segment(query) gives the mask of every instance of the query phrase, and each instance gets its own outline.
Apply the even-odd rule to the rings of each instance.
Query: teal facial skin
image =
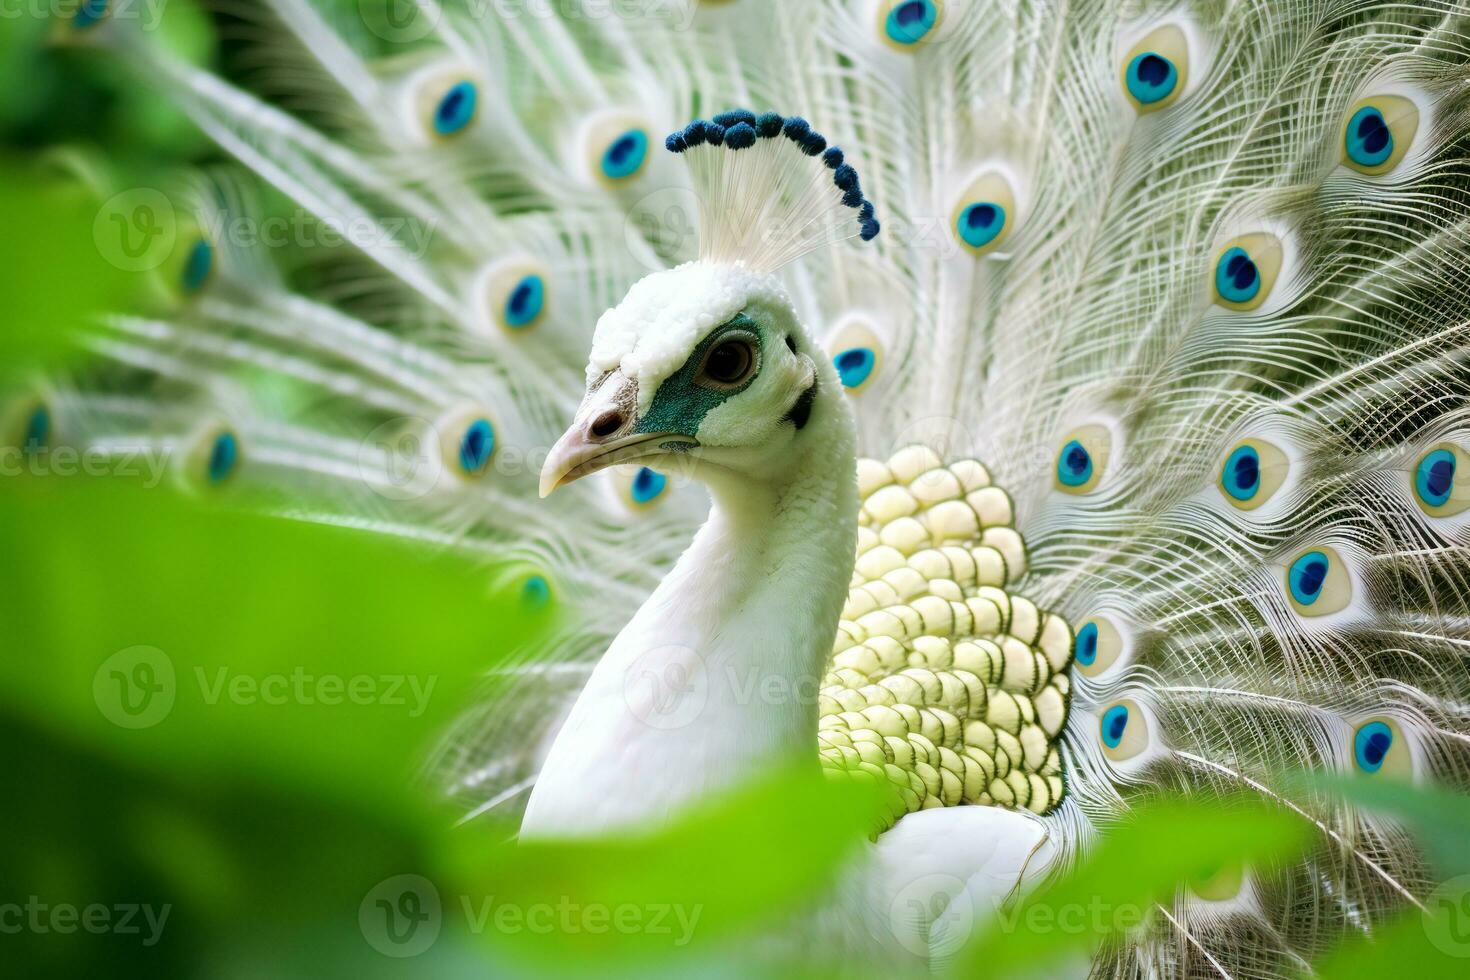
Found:
[[[634,433],[675,433],[694,439],[706,416],[715,408],[749,388],[760,374],[768,337],[773,328],[759,311],[747,311],[739,314],[715,330],[698,345],[683,366],[661,384],[648,411],[634,429]],[[709,351],[723,341],[737,336],[748,341],[754,350],[756,361],[755,368],[747,379],[734,388],[715,388],[696,382]],[[669,447],[686,450],[693,447],[676,443]]]

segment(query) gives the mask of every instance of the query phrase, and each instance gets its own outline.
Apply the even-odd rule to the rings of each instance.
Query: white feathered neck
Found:
[[[621,828],[651,829],[678,809],[797,758],[816,766],[817,690],[826,665],[853,568],[857,521],[854,424],[832,369],[823,359],[818,368],[820,389],[793,466],[772,482],[713,467],[702,473],[714,499],[710,516],[678,563],[604,654],[555,740],[532,793],[522,827],[522,837],[596,834]]]

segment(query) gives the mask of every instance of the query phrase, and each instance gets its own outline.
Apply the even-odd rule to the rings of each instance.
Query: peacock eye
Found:
[[[833,362],[842,385],[849,393],[857,394],[867,387],[880,372],[883,353],[878,337],[866,320],[856,317],[851,317],[833,331],[826,344],[827,349],[833,351]]]
[[[1104,475],[1111,451],[1111,435],[1106,426],[1094,424],[1081,427],[1065,437],[1057,454],[1055,470],[1055,485],[1057,489],[1069,494],[1084,494],[1094,490]]]
[[[604,152],[601,165],[603,175],[611,180],[620,180],[634,175],[641,170],[647,158],[649,142],[648,135],[643,129],[630,129],[615,138]]]
[[[1470,508],[1470,454],[1456,444],[1444,443],[1435,446],[1420,458],[1413,471],[1411,479],[1416,502],[1425,513],[1435,517],[1453,516]]]
[[[494,428],[488,419],[480,418],[472,421],[466,428],[460,440],[458,458],[461,470],[467,475],[477,475],[483,471],[494,454],[496,442]]]
[[[224,487],[240,470],[243,455],[240,437],[233,429],[223,424],[212,424],[198,430],[191,441],[186,455],[183,476],[187,486],[196,490]]]
[[[889,0],[880,6],[879,33],[886,44],[901,50],[910,50],[931,37],[941,20],[943,13],[943,0]]]
[[[627,183],[644,173],[650,161],[650,124],[640,116],[616,110],[596,114],[582,124],[579,139],[584,166],[595,182],[608,186],[615,186]]]
[[[108,11],[108,0],[81,0],[72,18],[72,27],[77,30],[83,30],[95,26],[105,17]]]
[[[1419,111],[1414,102],[1404,96],[1382,95],[1359,101],[1347,115],[1342,135],[1343,163],[1352,169],[1368,175],[1379,175],[1389,172],[1401,161],[1411,145],[1419,125]]]
[[[514,258],[493,264],[479,274],[475,289],[480,305],[480,315],[487,331],[494,326],[517,333],[531,329],[543,320],[547,309],[550,271],[540,263],[525,258]]]
[[[1075,661],[1079,670],[1085,675],[1090,677],[1102,674],[1117,662],[1123,651],[1123,637],[1119,630],[1108,618],[1095,616],[1084,622],[1076,634]]]
[[[1124,57],[1122,67],[1123,87],[1130,102],[1139,113],[1148,113],[1167,107],[1176,101],[1187,85],[1189,46],[1183,31],[1175,25],[1165,25],[1151,32],[1131,48]]]
[[[1215,263],[1214,290],[1216,302],[1229,309],[1247,311],[1260,307],[1269,296],[1282,267],[1284,253],[1280,240],[1267,233],[1254,233],[1230,240],[1219,253]]]
[[[988,173],[974,180],[960,197],[953,213],[952,224],[954,232],[961,245],[975,255],[982,255],[1000,246],[1008,236],[1015,219],[1015,199],[1009,181],[1000,173]]]
[[[1259,439],[1246,439],[1235,446],[1228,454],[1221,468],[1218,485],[1227,502],[1238,509],[1248,511],[1256,509],[1271,499],[1284,483],[1289,469],[1289,460],[1284,452],[1270,443]]]
[[[1353,587],[1346,566],[1338,553],[1330,547],[1322,546],[1299,552],[1287,566],[1285,585],[1291,604],[1299,614],[1312,617],[1329,615],[1345,608],[1352,601]]]
[[[1391,719],[1379,717],[1369,720],[1359,725],[1354,732],[1352,746],[1354,764],[1363,772],[1370,775],[1382,773],[1397,778],[1406,779],[1413,774],[1412,757],[1398,724]]]
[[[714,345],[706,355],[697,380],[710,386],[725,389],[736,387],[748,380],[752,373],[756,362],[754,348],[750,342],[741,338],[728,338]]]
[[[1134,700],[1122,700],[1107,708],[1101,715],[1099,725],[1099,736],[1105,756],[1114,761],[1124,761],[1140,754],[1148,747],[1149,735],[1146,715]]]
[[[467,132],[475,121],[479,104],[479,85],[460,70],[431,70],[416,77],[410,86],[410,93],[421,131],[430,139],[450,139]]]

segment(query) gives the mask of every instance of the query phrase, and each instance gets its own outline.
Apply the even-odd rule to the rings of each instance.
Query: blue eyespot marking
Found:
[[[876,364],[876,356],[870,348],[858,347],[842,351],[834,357],[834,363],[843,386],[850,389],[859,387],[869,378]]]
[[[635,128],[627,131],[612,142],[603,155],[601,166],[605,177],[614,180],[625,179],[637,173],[642,168],[647,157],[649,142],[649,137],[644,130]]]
[[[1074,487],[1084,485],[1091,477],[1094,469],[1091,455],[1080,441],[1074,439],[1068,442],[1059,453],[1057,465],[1057,476],[1062,485]]]
[[[32,412],[27,421],[23,442],[23,452],[28,456],[33,456],[45,449],[49,440],[51,422],[50,411],[44,406],[38,406]]]
[[[1454,453],[1448,450],[1440,449],[1429,453],[1421,459],[1416,469],[1414,485],[1417,494],[1426,505],[1439,508],[1449,501],[1453,487],[1457,464]]]
[[[1345,150],[1350,160],[1362,166],[1369,167],[1379,166],[1389,159],[1394,150],[1394,142],[1391,130],[1381,111],[1373,106],[1365,106],[1357,111],[1350,120],[1345,134]]]
[[[80,30],[93,26],[105,16],[108,8],[108,0],[81,0],[72,20],[73,27]]]
[[[1138,54],[1129,64],[1126,75],[1126,83],[1130,95],[1140,103],[1146,105],[1158,102],[1169,97],[1174,91],[1178,83],[1178,71],[1171,60],[1155,52],[1148,51]]]
[[[1224,300],[1234,303],[1246,303],[1255,298],[1261,289],[1261,278],[1255,263],[1244,249],[1237,246],[1229,249],[1221,256],[1217,264],[1216,279],[1216,289]]]
[[[634,477],[631,487],[631,495],[634,502],[641,505],[650,503],[662,495],[667,487],[667,477],[647,467],[642,467]]]
[[[507,299],[504,312],[506,324],[513,329],[520,329],[530,325],[540,317],[545,305],[545,283],[541,275],[531,274],[521,279]]]
[[[551,596],[550,584],[544,576],[538,574],[528,577],[522,585],[521,598],[524,605],[531,609],[536,610],[542,609],[549,603]]]
[[[201,238],[194,243],[189,252],[181,277],[181,282],[185,291],[191,293],[196,292],[202,288],[208,278],[213,266],[213,246],[206,240]]]
[[[471,423],[462,438],[459,449],[459,463],[464,472],[470,475],[475,475],[481,472],[494,454],[495,446],[495,435],[493,427],[488,420],[481,418]]]
[[[1075,659],[1081,666],[1090,666],[1096,661],[1099,634],[1098,625],[1094,622],[1089,621],[1077,632]]]
[[[234,434],[230,432],[221,432],[214,440],[208,461],[207,472],[210,482],[218,484],[227,479],[234,471],[239,456],[238,443]]]
[[[1006,211],[1002,205],[992,202],[978,202],[970,205],[962,211],[957,221],[957,231],[966,244],[974,248],[980,248],[994,240],[1003,230],[1006,220]]]
[[[933,0],[908,0],[897,5],[890,11],[885,24],[885,29],[889,39],[900,45],[913,45],[924,39],[934,28],[938,20],[938,10]]]
[[[433,125],[436,132],[440,135],[447,136],[456,134],[465,129],[473,119],[477,108],[478,93],[476,85],[469,81],[460,81],[451,87],[441,99],[435,111]]]
[[[1289,586],[1294,600],[1304,606],[1309,606],[1317,602],[1320,597],[1328,574],[1330,562],[1326,554],[1320,551],[1310,551],[1294,561],[1289,572]]]
[[[1109,708],[1103,716],[1100,726],[1100,732],[1103,743],[1110,749],[1116,749],[1120,744],[1129,720],[1129,711],[1125,705],[1119,704]]]
[[[1354,740],[1354,754],[1357,765],[1365,772],[1371,774],[1379,771],[1393,743],[1393,731],[1385,722],[1376,721],[1365,724],[1357,730]]]
[[[1248,501],[1256,496],[1261,486],[1260,466],[1261,462],[1258,451],[1250,446],[1244,445],[1237,448],[1227,459],[1221,474],[1221,484],[1226,493],[1237,500]]]

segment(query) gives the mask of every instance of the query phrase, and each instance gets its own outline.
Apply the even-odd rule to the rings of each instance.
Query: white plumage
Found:
[[[301,0],[279,0],[245,17],[272,39],[229,81],[180,63],[124,23],[105,20],[77,34],[138,69],[247,169],[347,242],[278,272],[261,249],[214,233],[252,207],[229,175],[186,182],[177,196],[204,256],[170,282],[171,302],[107,319],[92,343],[112,365],[26,397],[78,443],[186,447],[187,477],[211,492],[237,482],[271,488],[282,514],[349,524],[519,562],[509,574],[533,606],[550,599],[571,613],[445,748],[439,769],[469,807],[529,808],[528,829],[581,831],[654,819],[751,772],[816,732],[814,705],[754,710],[715,684],[693,735],[627,725],[626,667],[664,644],[780,676],[820,676],[847,588],[857,528],[853,457],[922,443],[944,460],[983,459],[1026,545],[1027,570],[1015,590],[1077,629],[1071,708],[1061,741],[1066,797],[1047,817],[974,815],[1018,845],[973,861],[1017,878],[1041,821],[1052,861],[1065,865],[1136,800],[1162,788],[1204,794],[1243,790],[1286,802],[1322,833],[1312,863],[1178,898],[1175,928],[1105,955],[1100,972],[1180,974],[1220,971],[1271,976],[1430,890],[1428,871],[1401,830],[1284,786],[1281,774],[1305,767],[1466,784],[1470,735],[1466,524],[1470,510],[1467,104],[1470,11],[1460,2],[994,3],[984,0],[655,2],[636,18],[483,17],[422,3],[422,36],[385,39]],[[609,471],[537,504],[537,471],[591,382],[620,374],[641,416],[700,341],[759,296],[770,302],[773,364],[818,384],[812,426],[773,450],[741,427],[770,413],[784,387],[753,387],[768,403],[728,402],[723,433],[743,476],[713,490],[722,508],[676,564],[706,506],[679,472]],[[861,230],[829,186],[833,171],[776,138],[738,156],[703,145],[684,164],[661,148],[664,134],[736,105],[799,112],[841,147],[885,227],[875,241],[811,249]],[[923,825],[958,834],[965,818],[923,812],[882,839],[929,847]],[[632,284],[694,257],[698,219],[707,261],[751,260],[734,282],[704,266]],[[535,787],[542,756],[583,684],[589,685]],[[785,222],[784,233],[754,249],[744,232]],[[776,476],[795,496],[751,492]],[[881,523],[894,502],[863,493]],[[788,225],[805,203],[816,227]]]

